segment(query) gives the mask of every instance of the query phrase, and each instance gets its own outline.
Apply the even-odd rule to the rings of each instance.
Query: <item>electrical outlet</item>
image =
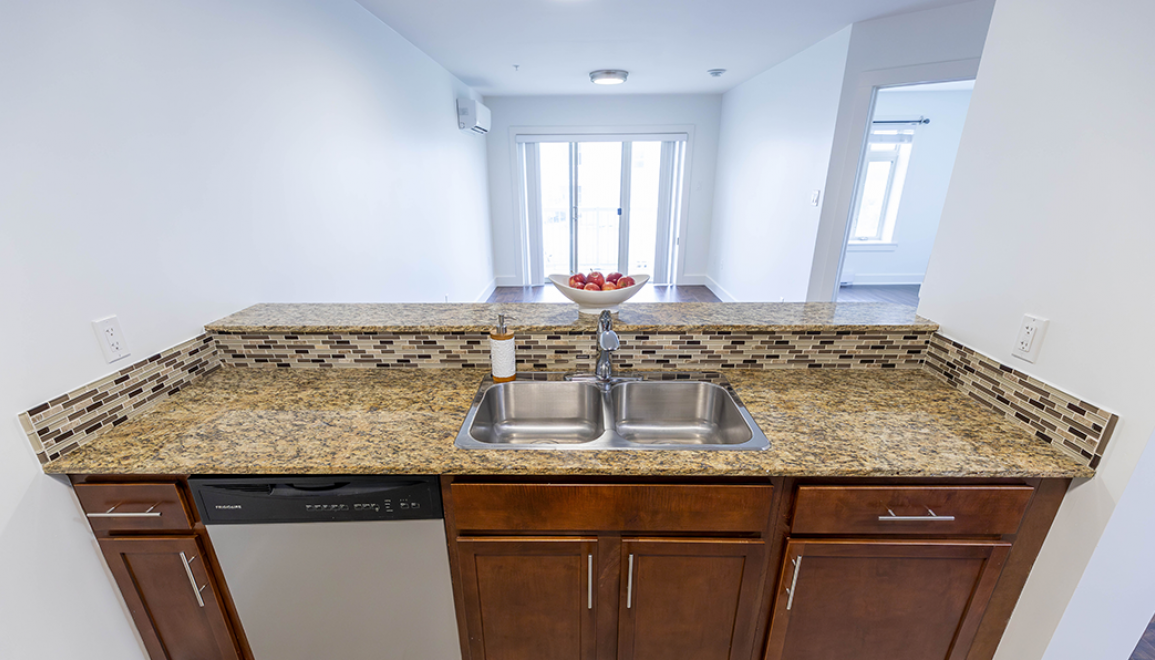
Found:
[[[821,190],[817,189],[811,191],[810,202],[811,205],[816,207],[819,206],[820,198],[821,194]]]
[[[1049,321],[1046,319],[1028,314],[1024,315],[1015,344],[1012,349],[1012,355],[1032,363],[1036,362]]]
[[[114,315],[106,318],[93,321],[93,328],[96,333],[105,358],[108,363],[114,362],[130,355],[118,318]]]

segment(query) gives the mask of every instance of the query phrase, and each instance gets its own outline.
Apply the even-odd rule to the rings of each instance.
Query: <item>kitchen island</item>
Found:
[[[1089,477],[1115,417],[1003,366],[990,366],[907,306],[686,304],[624,305],[614,324],[623,348],[614,358],[617,368],[666,376],[672,371],[721,372],[771,445],[764,451],[463,449],[453,443],[488,371],[487,333],[498,312],[506,314],[518,335],[519,371],[527,381],[548,372],[589,371],[594,359],[594,323],[569,305],[260,305],[208,325],[203,336],[29,412],[25,426],[49,441],[80,429],[90,435],[45,460],[45,472],[69,475],[150,652],[213,640],[216,657],[254,658],[203,521],[190,497],[189,476],[289,475],[421,475],[439,477],[461,652],[465,660],[534,657],[778,660],[852,655],[867,660],[988,660],[992,655],[1070,481]],[[173,601],[161,586],[185,575],[178,559],[194,552],[206,560],[194,569],[204,605]],[[107,406],[117,411],[143,395],[153,396],[113,423],[68,427],[62,421]],[[151,577],[158,589],[150,592],[133,565],[156,556],[173,558]],[[108,512],[140,508],[166,518],[101,518]],[[166,373],[192,373],[168,386]]]

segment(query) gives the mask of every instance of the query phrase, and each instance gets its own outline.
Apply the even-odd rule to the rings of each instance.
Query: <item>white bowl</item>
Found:
[[[608,291],[593,291],[582,289],[574,289],[567,284],[571,275],[553,274],[547,277],[564,296],[579,305],[579,313],[586,314],[600,314],[603,310],[618,311],[617,306],[629,299],[639,291],[650,279],[650,275],[631,275],[637,282],[633,285],[625,288]]]

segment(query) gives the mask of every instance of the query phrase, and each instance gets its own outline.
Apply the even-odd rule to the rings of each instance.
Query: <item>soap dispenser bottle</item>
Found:
[[[516,367],[514,334],[507,329],[505,314],[499,314],[496,327],[492,329],[489,336],[492,377],[495,383],[509,382],[516,380]]]

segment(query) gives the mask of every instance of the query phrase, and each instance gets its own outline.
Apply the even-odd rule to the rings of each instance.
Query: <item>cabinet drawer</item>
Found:
[[[772,487],[768,485],[686,485],[466,484],[456,483],[450,487],[456,528],[464,530],[576,532],[590,530],[647,532],[711,532],[718,533],[761,532],[768,526]]]
[[[798,490],[791,533],[798,535],[849,534],[924,535],[999,535],[1016,533],[1034,490],[1031,486],[913,486],[909,487],[801,486]]]
[[[94,531],[186,531],[192,529],[192,521],[178,485],[174,483],[155,484],[75,484],[74,489]]]

